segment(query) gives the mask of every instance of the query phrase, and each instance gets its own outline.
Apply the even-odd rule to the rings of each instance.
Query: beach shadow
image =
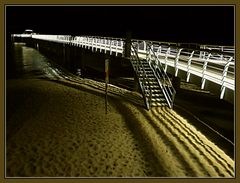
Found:
[[[163,132],[148,115],[146,110],[145,112],[143,105],[140,105],[138,99],[133,100],[131,94],[128,94],[125,96],[114,91],[114,89],[111,91],[113,95],[109,96],[109,101],[108,99],[109,104],[116,108],[117,111],[123,116],[124,120],[128,122],[127,124],[129,129],[134,135],[134,136],[138,142],[141,142],[142,149],[146,152],[143,154],[151,154],[154,160],[151,162],[159,162],[152,149],[157,148],[148,143],[148,141],[143,137],[148,135],[139,125],[140,122],[128,108],[128,107],[123,104],[119,99],[123,101],[126,101],[132,104],[138,108],[140,112],[144,115],[156,132],[164,142],[165,145],[169,147],[176,156],[178,160],[184,167],[187,171],[186,175],[189,176],[193,176],[193,177],[197,176],[197,172],[194,171],[188,162],[181,153]],[[85,84],[91,88],[89,89],[78,84],[66,82],[59,80],[56,81],[52,81],[59,84],[81,90],[82,91],[88,92],[97,96],[105,97],[104,88],[100,86],[94,86],[91,84]],[[164,123],[162,124],[165,125],[165,129],[167,129],[189,153],[189,154],[197,163],[200,168],[201,166],[205,176],[210,176],[206,169],[203,168],[204,166],[200,161],[196,155],[190,152],[188,146],[178,140],[176,134]],[[180,129],[174,127],[174,129],[184,136],[187,141],[196,149],[199,148],[189,140],[189,137],[183,134]],[[158,167],[157,169],[162,171],[157,173],[157,176],[166,176],[167,174],[163,167]],[[156,110],[154,113],[154,117],[160,121],[159,114]],[[213,166],[216,172],[221,176],[223,176],[217,167]],[[172,115],[167,113],[166,115],[174,120],[176,119]],[[213,164],[208,157],[205,157],[209,164]],[[232,175],[232,173],[226,169],[227,172]],[[232,167],[229,165],[228,167],[232,170]],[[172,122],[168,120],[171,125]],[[157,166],[158,166],[162,163],[160,162]],[[209,150],[208,153],[212,153]],[[200,154],[204,154],[201,151]],[[152,168],[156,170],[156,167]]]
[[[221,155],[216,152],[213,148],[207,144],[204,143],[202,139],[198,136],[185,124],[178,118],[165,108],[163,111],[171,120],[168,120],[169,123],[171,123],[175,130],[179,132],[181,135],[185,136],[185,139],[197,149],[198,149],[200,153],[201,150],[196,145],[196,144],[200,146],[205,149],[207,153],[208,153],[220,164],[221,164],[224,169],[230,174],[233,174],[225,167],[227,166],[233,173],[234,169],[225,159],[221,157]],[[160,112],[156,113],[156,117],[158,117],[160,113],[160,117],[161,116]],[[210,158],[209,160],[207,156],[205,156],[208,160],[210,163]],[[183,131],[188,134],[186,136],[183,132]],[[190,137],[195,140],[193,141],[188,137]],[[181,126],[177,128],[176,125]],[[174,120],[177,123],[173,123]],[[217,137],[219,137],[218,135]]]
[[[80,83],[76,82],[74,83],[66,82],[62,80],[49,80],[49,81],[63,85],[69,87],[73,88],[86,92],[93,94],[97,96],[105,97],[105,87],[97,85],[85,83]],[[130,90],[129,92],[121,93],[116,91],[120,90],[117,87],[115,90],[108,87],[108,98],[114,98],[122,100],[125,100],[135,105],[135,106],[144,107],[144,104],[142,98],[138,96],[131,94]],[[88,87],[90,87],[89,89],[87,88]],[[87,86],[86,88],[84,86]],[[80,85],[85,85],[83,86]]]
[[[150,117],[147,113],[147,112],[143,110],[139,110],[146,118],[149,123],[154,129],[164,143],[165,145],[165,146],[169,147],[169,148],[181,164],[182,165],[183,165],[185,170],[186,170],[187,175],[186,176],[196,177],[197,176],[197,172],[194,171],[187,160],[184,157],[181,153],[180,151],[170,139],[169,141],[169,138],[162,129],[158,127],[154,121]],[[163,123],[164,127],[170,132],[172,131]],[[206,175],[210,176],[206,170],[204,170],[205,175]],[[170,134],[174,135],[173,133]]]
[[[214,162],[201,150],[200,150],[199,146],[201,146],[208,152],[211,157],[214,157],[215,161],[222,166],[225,170],[227,172],[232,176],[233,176],[232,172],[230,172],[234,169],[218,154],[211,148],[212,151],[210,151],[203,145],[204,143],[200,138],[196,138],[195,134],[190,129],[186,130],[187,129],[177,127],[178,124],[179,126],[179,121],[176,117],[171,115],[166,109],[162,108],[157,110],[153,110],[152,110],[155,117],[164,127],[166,129],[171,133],[171,135],[175,137],[175,138],[178,142],[195,161],[197,162],[198,166],[202,168],[203,172],[207,175],[208,175],[208,173],[207,169],[204,169],[205,165],[200,160],[196,153],[191,151],[190,144],[194,149],[195,151],[196,149],[201,156],[201,158],[203,158],[207,161],[209,165],[213,165],[212,166],[219,176],[224,176],[221,172],[219,168],[216,166],[214,166]],[[183,136],[185,140],[181,141],[178,137]],[[160,112],[157,111],[159,110],[163,110],[164,114],[164,117]],[[159,117],[165,118],[165,122]],[[231,170],[231,171],[226,168],[226,166],[228,166]],[[224,161],[227,165],[225,165],[221,162]],[[156,123],[156,128],[159,128]],[[169,128],[170,125],[173,129]],[[184,132],[188,133],[186,134],[182,133]],[[219,158],[220,159],[222,160],[220,162]]]
[[[127,106],[120,102],[116,102],[118,103],[113,103],[113,107],[120,113],[126,122],[126,124],[136,140],[140,145],[140,149],[141,148],[146,161],[148,161],[151,165],[152,170],[156,171],[155,172],[154,175],[155,173],[154,177],[169,177],[170,175],[168,172],[168,171],[161,163],[155,155],[152,149],[155,148],[146,140],[148,137],[148,135],[146,131],[140,127],[139,123],[142,123],[135,117],[135,113],[134,115],[131,110],[129,110]]]
[[[233,159],[234,159],[234,146],[232,142],[230,142],[224,138],[223,138],[215,133],[216,132],[210,133],[208,132],[213,130],[211,130],[211,129],[201,122],[200,123],[199,118],[197,118],[190,112],[184,108],[180,106],[175,104],[174,107],[174,111],[175,111],[183,117],[188,120],[189,124],[193,125],[195,127],[209,139],[215,143],[220,149],[224,150],[224,152],[228,155]],[[225,136],[226,132],[225,133],[221,133]],[[230,137],[230,135],[227,135],[227,137]],[[233,133],[232,131],[231,135],[231,137]],[[232,140],[231,138],[228,139]]]
[[[180,106],[176,105],[174,105],[174,111],[181,115],[183,117],[188,120],[189,124],[193,125],[194,126],[209,139],[212,141],[219,147],[228,155],[233,159],[234,159],[234,143],[233,143],[231,138],[228,138],[229,137],[228,135],[226,136],[226,132],[225,133],[221,133],[221,130],[220,133],[225,136],[223,137],[220,136],[215,133],[217,132],[209,133],[209,131],[214,131],[208,127],[208,125],[192,113],[188,111],[184,108]],[[231,136],[233,133],[234,132],[231,132]]]

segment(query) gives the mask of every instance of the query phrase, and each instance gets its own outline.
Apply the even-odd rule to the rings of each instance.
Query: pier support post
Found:
[[[181,78],[179,77],[173,76],[172,80],[172,84],[175,90],[178,91],[179,91],[181,82]]]
[[[131,32],[127,32],[125,41],[124,50],[124,57],[129,58],[130,58],[131,54]]]

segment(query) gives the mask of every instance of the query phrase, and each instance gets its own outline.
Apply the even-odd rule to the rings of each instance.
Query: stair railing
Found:
[[[131,56],[133,60],[136,60],[136,62],[134,63],[131,62],[135,71],[136,75],[137,73],[138,82],[141,88],[142,93],[144,98],[144,102],[146,106],[147,109],[149,110],[151,106],[152,95],[152,91],[150,85],[149,79],[146,73],[144,66],[141,61],[138,55],[138,44],[133,44],[132,42],[131,47]],[[141,71],[142,76],[142,77],[141,78],[140,74]],[[141,79],[142,78],[142,81],[140,81],[140,77]]]
[[[155,77],[156,77],[159,84],[163,92],[163,94],[166,100],[169,107],[172,108],[173,108],[173,103],[175,98],[176,92],[174,88],[170,79],[164,69],[159,59],[156,55],[153,44],[152,44],[148,42],[147,45],[147,55],[148,59],[147,59],[150,66],[154,72]]]

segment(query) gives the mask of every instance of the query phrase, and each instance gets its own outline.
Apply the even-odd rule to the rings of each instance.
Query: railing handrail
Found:
[[[171,109],[173,107],[173,103],[175,96],[176,92],[172,84],[170,79],[165,71],[162,67],[162,65],[158,65],[155,63],[157,65],[156,70],[156,71],[154,71],[154,73],[158,81],[158,82],[162,89],[168,104]],[[161,64],[161,63],[156,55],[154,51],[150,45],[146,45],[150,48],[149,49],[153,54],[155,60],[157,60],[157,62]],[[157,69],[159,69],[161,74],[162,74],[162,78],[161,75],[160,77],[157,71],[156,73]],[[160,78],[164,79],[163,80],[163,84],[162,85],[162,81],[160,81]],[[154,70],[154,69],[150,63],[151,68]],[[167,85],[164,84],[168,83],[167,84]],[[151,53],[150,54],[151,56]]]
[[[183,46],[181,45],[186,45],[190,43],[178,43],[172,42],[156,41],[146,40],[136,39],[132,39],[133,42],[150,42],[154,44],[171,46],[173,48],[178,48],[180,47],[186,49],[184,50],[194,51],[192,50],[198,51],[202,51],[214,53],[221,53],[230,54],[234,54],[235,51],[234,46],[226,46],[212,45],[194,44],[191,45],[195,45],[200,47],[198,48],[191,48]],[[86,37],[93,38],[106,39],[111,40],[109,39],[116,40],[120,40],[124,41],[126,39],[124,38],[111,37],[99,36],[93,36],[83,35],[79,36],[63,35],[59,35],[57,36],[72,37]],[[226,52],[221,50],[220,48],[227,48],[233,51],[230,52]],[[35,38],[42,35],[39,34],[35,34],[37,35],[32,35],[33,39],[35,36]],[[52,36],[50,35],[45,35],[44,33],[44,36]]]
[[[183,68],[183,61],[187,62],[188,58],[192,51],[195,51],[191,59],[191,63],[198,64],[197,67],[201,67],[205,62],[209,54],[211,54],[207,61],[209,66],[207,69],[211,67],[216,70],[219,74],[212,80],[217,82],[219,85],[219,81],[218,77],[221,77],[221,72],[225,71],[213,67],[215,66],[220,68],[225,65],[226,65],[229,59],[232,58],[228,65],[229,67],[226,78],[233,77],[231,78],[234,82],[235,57],[234,59],[234,47],[230,46],[201,45],[204,49],[190,48],[182,48],[180,43],[164,42],[155,41],[151,41],[132,39],[132,42],[137,42],[139,46],[138,49],[138,54],[143,54],[142,56],[146,55],[146,44],[150,43],[153,49],[152,52],[156,55],[163,58],[159,63],[163,63],[166,70],[166,65],[171,65],[174,59],[176,58],[177,50],[181,48],[182,50],[179,59],[179,63],[178,68]],[[118,52],[123,54],[123,47],[125,39],[123,38],[106,37],[96,36],[82,36],[60,35],[52,35],[30,34],[14,34],[12,35],[17,37],[21,36],[26,37],[31,37],[34,39],[40,39],[44,40],[60,42],[66,44],[74,44],[88,47],[95,47],[95,50],[99,49],[103,49],[110,51],[110,55],[114,50],[117,56]],[[184,66],[188,68],[186,72],[193,74],[195,74],[195,68],[188,66],[186,62]],[[226,86],[232,90],[234,88],[234,84]],[[196,74],[200,77],[204,77],[198,74]],[[166,61],[163,61],[164,57]],[[211,77],[215,77],[213,74]],[[221,52],[225,50],[225,52]]]

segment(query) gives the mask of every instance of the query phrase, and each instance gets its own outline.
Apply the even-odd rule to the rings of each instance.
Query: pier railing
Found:
[[[200,77],[202,81],[201,84],[201,88],[204,89],[206,80],[213,82],[221,86],[221,93],[220,98],[223,98],[226,87],[227,88],[234,91],[235,89],[235,51],[234,47],[228,46],[201,45],[197,45],[198,48],[193,49],[188,47],[181,46],[181,44],[164,42],[132,39],[133,43],[137,44],[138,50],[137,56],[141,59],[146,58],[147,52],[147,45],[150,45],[151,49],[150,58],[158,59],[159,65],[161,63],[166,73],[168,71],[168,67],[173,67],[175,71],[174,75],[178,76],[179,70],[185,71],[187,74],[186,80],[189,81],[192,75]],[[106,37],[92,36],[81,36],[59,35],[41,35],[37,34],[33,35],[14,34],[13,36],[18,37],[29,37],[36,39],[56,42],[73,45],[85,48],[94,51],[98,51],[110,54],[110,55],[123,56],[124,49],[125,39],[121,38]]]

